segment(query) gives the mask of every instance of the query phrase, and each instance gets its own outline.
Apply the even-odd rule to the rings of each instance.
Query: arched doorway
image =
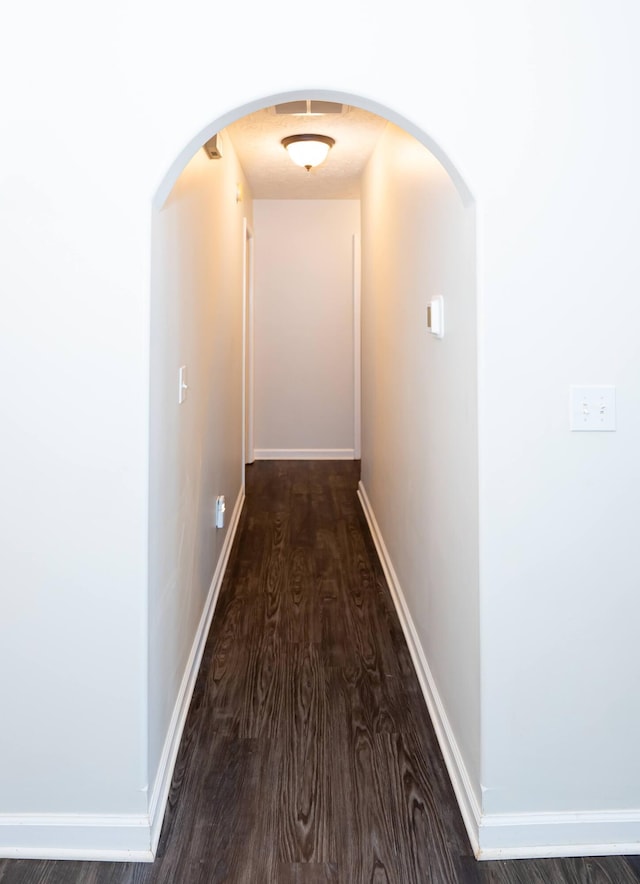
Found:
[[[479,786],[479,679],[476,264],[475,259],[475,212],[471,193],[455,167],[435,141],[390,110],[350,95],[317,91],[270,96],[215,120],[190,141],[167,173],[154,199],[151,350],[150,605],[150,776],[154,786],[152,805],[161,808],[191,691],[243,501],[242,468],[244,440],[243,375],[245,371],[242,282],[246,264],[248,181],[232,145],[222,165],[210,161],[199,148],[241,117],[272,105],[304,98],[355,104],[388,120],[384,138],[366,163],[361,196],[362,250],[362,470],[361,499],[390,582],[412,653],[470,829],[477,814]],[[444,300],[445,336],[439,340],[427,330],[427,306],[439,296]],[[223,530],[214,526],[214,500],[225,495],[228,519]],[[185,366],[188,380],[187,402],[174,402],[179,370]],[[212,188],[200,205],[202,186]],[[260,229],[253,228],[258,249]]]

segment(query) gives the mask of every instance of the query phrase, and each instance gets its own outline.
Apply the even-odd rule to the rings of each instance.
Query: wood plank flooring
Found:
[[[154,864],[0,861],[0,884],[318,884],[630,884],[640,881],[639,858],[578,859],[476,863],[470,848],[397,617],[356,496],[357,462],[259,462],[247,469],[247,500],[207,644],[179,754],[157,858]]]

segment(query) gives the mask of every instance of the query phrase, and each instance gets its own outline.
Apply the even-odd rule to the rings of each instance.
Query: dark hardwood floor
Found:
[[[0,884],[213,884],[218,881],[233,884],[450,884],[630,884],[640,881],[639,858],[565,859],[477,863],[473,857],[393,605],[356,496],[358,464],[351,462],[260,462],[247,469],[247,501],[223,585],[183,737],[157,858],[154,864],[92,863],[0,860]]]

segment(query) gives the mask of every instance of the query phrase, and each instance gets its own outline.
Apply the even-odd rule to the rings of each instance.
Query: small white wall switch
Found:
[[[442,296],[438,296],[428,302],[427,309],[427,329],[436,337],[441,339],[444,335],[444,308]]]
[[[179,392],[178,403],[181,404],[186,400],[187,396],[188,387],[187,378],[187,366],[181,366],[179,370]]]
[[[219,495],[216,500],[215,515],[215,528],[224,528],[224,519],[226,507],[225,503],[225,499],[224,495]]]
[[[615,431],[616,427],[615,404],[615,386],[601,386],[570,386],[570,431]]]

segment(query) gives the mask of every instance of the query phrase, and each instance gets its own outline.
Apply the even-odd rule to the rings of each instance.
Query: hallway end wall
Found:
[[[222,160],[211,160],[200,149],[182,172],[162,209],[154,214],[152,247],[150,467],[149,620],[149,764],[152,810],[162,799],[181,729],[180,718],[185,713],[198,663],[198,651],[205,638],[222,570],[221,563],[229,547],[242,498],[243,217],[251,221],[251,194],[228,137]],[[222,493],[226,499],[225,528],[215,529],[215,500]],[[188,390],[184,403],[178,403],[179,368],[186,365]],[[236,201],[236,183],[242,183],[243,202]]]
[[[360,234],[360,204],[358,200],[255,200],[255,284],[254,437],[256,458],[354,458],[355,443],[354,384],[354,236]]]
[[[362,487],[365,509],[376,524],[374,534],[395,574],[391,578],[414,637],[418,671],[434,699],[458,763],[472,817],[478,813],[480,788],[480,716],[476,314],[475,253],[475,209],[465,207],[449,175],[429,151],[409,135],[390,123],[365,170],[362,195],[363,315],[363,396]],[[445,334],[441,341],[427,331],[427,302],[439,294],[444,298]]]

